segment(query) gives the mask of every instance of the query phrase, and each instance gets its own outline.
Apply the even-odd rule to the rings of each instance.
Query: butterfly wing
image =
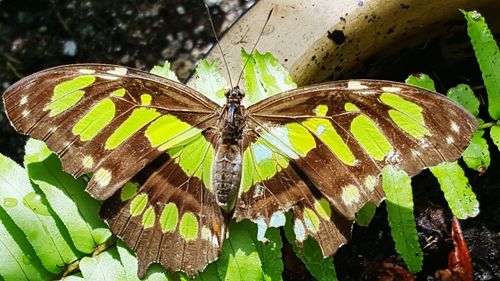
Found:
[[[214,154],[213,143],[217,142],[213,130],[217,123],[219,106],[192,89],[179,83],[137,70],[111,65],[83,64],[57,67],[28,76],[12,86],[3,95],[6,112],[13,125],[19,132],[45,141],[49,147],[60,156],[64,169],[76,177],[93,172],[87,188],[88,192],[97,199],[103,200],[108,198],[124,185],[123,189],[107,201],[102,212],[113,232],[119,236],[138,253],[141,275],[144,275],[150,263],[158,261],[170,269],[183,271],[193,274],[204,268],[208,262],[216,258],[222,244],[225,226],[222,214],[214,199],[211,180],[211,172]],[[128,181],[140,172],[147,175],[138,184],[138,192],[132,192]]]
[[[303,233],[303,229],[322,234],[327,241],[319,241],[325,255],[334,254],[323,246],[337,244],[320,228],[316,229],[325,213],[323,199],[333,206],[332,212],[327,211],[328,217],[335,217],[338,212],[343,218],[341,225],[349,225],[344,222],[354,219],[356,212],[369,201],[379,204],[384,195],[379,180],[381,169],[388,164],[407,172],[411,176],[430,166],[443,162],[456,160],[467,146],[477,125],[475,118],[460,106],[441,95],[403,84],[385,81],[353,80],[316,85],[297,89],[271,97],[248,108],[247,136],[248,142],[243,161],[242,193],[237,210],[248,204],[263,205],[261,212],[237,212],[235,217],[257,220],[264,218],[269,225],[273,214],[287,210],[293,206],[309,211],[295,212],[296,222],[294,226],[297,235]],[[287,184],[278,183],[275,177],[294,169],[300,180],[293,176],[286,176]],[[284,194],[295,199],[298,205],[287,204],[277,196],[271,197],[265,194]],[[299,189],[306,194],[305,198],[312,198],[307,192],[301,181],[307,185],[315,199],[301,200],[295,193]],[[344,228],[339,233],[346,233]]]

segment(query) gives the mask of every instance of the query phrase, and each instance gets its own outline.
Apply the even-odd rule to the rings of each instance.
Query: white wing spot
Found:
[[[27,117],[29,115],[29,111],[27,110],[23,110],[22,115],[23,117]]]
[[[454,122],[452,120],[451,125],[451,130],[458,133],[460,129],[458,125]]]
[[[352,90],[356,90],[367,89],[368,87],[364,85],[362,85],[360,81],[348,81],[348,85],[347,88]]]
[[[116,67],[114,68],[116,69],[107,71],[107,73],[115,75],[122,76],[126,75],[128,70],[126,68],[120,67]]]
[[[94,74],[95,72],[95,70],[89,69],[79,69],[78,71],[83,74]]]
[[[373,191],[375,188],[378,182],[378,181],[377,177],[373,176],[374,175],[370,175],[366,177],[364,181],[365,186],[369,191]]]
[[[344,187],[342,191],[342,196],[341,194],[342,199],[345,204],[345,205],[350,206],[356,203],[360,202],[361,197],[359,192],[357,188],[353,185],[349,185],[345,187]]]
[[[203,226],[201,232],[201,238],[205,240],[210,241],[211,237],[212,237],[212,233],[211,233],[210,229],[209,229],[205,226]]]
[[[214,234],[212,238],[212,243],[213,247],[218,249],[219,248],[219,244],[217,236]]]
[[[303,222],[298,219],[296,219],[293,226],[294,232],[296,236],[296,240],[302,242],[305,240],[306,236],[305,228]]]
[[[98,185],[99,184],[101,186],[107,186],[110,182],[112,178],[112,175],[110,171],[106,169],[102,168],[101,168],[94,174],[94,178]]]
[[[117,80],[120,78],[116,76],[106,75],[99,75],[99,77],[103,79],[112,81],[113,80]]]
[[[83,159],[83,167],[85,168],[89,168],[89,169],[93,167],[94,162],[92,157],[88,156],[85,156]]]
[[[450,144],[454,143],[454,140],[452,136],[448,136],[446,139],[447,143]]]
[[[394,93],[402,91],[401,90],[401,88],[397,87],[382,87],[381,89],[385,92],[390,92]]]
[[[20,104],[23,105],[27,103],[27,96],[23,96],[20,101]]]

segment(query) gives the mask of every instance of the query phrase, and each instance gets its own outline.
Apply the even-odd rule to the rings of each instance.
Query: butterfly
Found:
[[[219,257],[229,221],[247,219],[269,226],[284,225],[286,211],[292,211],[293,229],[299,244],[310,236],[316,240],[325,256],[333,255],[339,247],[348,241],[356,213],[368,202],[379,204],[384,197],[380,175],[384,167],[391,166],[413,176],[425,168],[443,162],[456,160],[467,146],[477,126],[476,119],[458,104],[439,94],[401,83],[377,80],[347,80],[302,87],[267,97],[247,97],[237,86],[226,91],[223,103],[219,104],[193,89],[178,82],[135,69],[105,64],[75,64],[52,68],[25,77],[5,91],[3,99],[8,118],[18,132],[44,141],[61,159],[64,170],[76,177],[91,174],[86,190],[96,199],[105,201],[100,213],[113,232],[138,254],[139,276],[143,277],[151,263],[158,262],[171,271],[182,271],[193,276]]]

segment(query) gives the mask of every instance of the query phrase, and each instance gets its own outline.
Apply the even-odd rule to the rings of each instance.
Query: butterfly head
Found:
[[[236,102],[239,103],[243,99],[245,95],[243,91],[237,86],[235,86],[226,92],[226,96],[228,104]]]

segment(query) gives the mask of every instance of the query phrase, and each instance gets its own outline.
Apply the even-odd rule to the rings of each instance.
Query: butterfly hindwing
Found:
[[[109,197],[147,164],[177,144],[200,133],[204,129],[215,125],[216,119],[214,113],[219,106],[192,89],[177,82],[144,72],[119,66],[94,64],[83,64],[58,67],[39,72],[25,78],[8,89],[3,96],[6,112],[14,127],[20,132],[45,141],[49,147],[60,156],[65,170],[76,177],[90,172],[94,173],[87,189],[93,196],[101,200]]]
[[[125,198],[118,193],[109,199],[102,208],[101,214],[107,221],[114,233],[126,242],[129,247],[136,251],[139,262],[139,276],[143,277],[151,263],[158,262],[171,271],[177,271],[182,270],[190,275],[194,275],[205,268],[208,263],[218,258],[224,237],[225,223],[220,208],[216,203],[213,194],[204,187],[201,180],[193,176],[189,177],[183,172],[173,159],[170,159],[150,176],[133,197]]]

